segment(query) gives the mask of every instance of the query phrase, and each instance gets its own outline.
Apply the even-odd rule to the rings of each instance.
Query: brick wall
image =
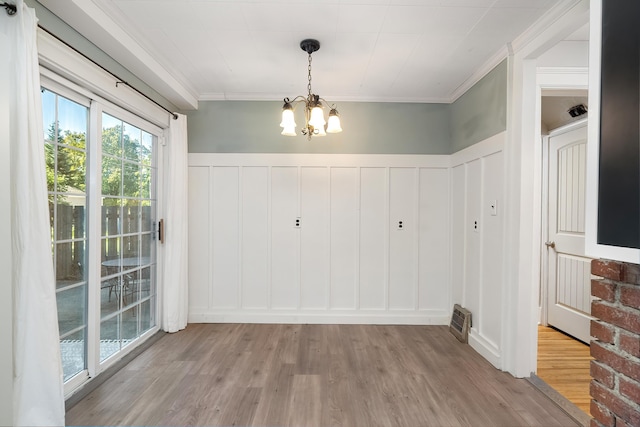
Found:
[[[591,401],[591,427],[613,427],[640,426],[640,265],[608,260],[593,260],[591,266],[592,274],[603,278],[598,280],[593,280],[591,292],[597,299],[592,302],[592,315],[598,319],[591,322],[591,334],[595,339],[591,344],[591,355],[594,359],[591,363],[591,373],[592,379],[590,387]]]

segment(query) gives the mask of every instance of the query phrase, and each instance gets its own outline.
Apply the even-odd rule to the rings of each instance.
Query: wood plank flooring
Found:
[[[444,326],[303,325],[201,324],[191,324],[183,331],[165,336],[69,410],[66,419],[68,425],[279,426],[571,426],[578,425],[525,379],[518,379],[496,369],[467,345],[459,343]]]
[[[586,413],[590,414],[590,401],[589,386],[591,378],[590,373],[590,363],[591,359],[589,346],[550,327],[538,326],[538,353],[537,376]]]

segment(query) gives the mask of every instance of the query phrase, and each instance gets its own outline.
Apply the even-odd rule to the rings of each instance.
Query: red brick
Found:
[[[614,341],[615,333],[614,328],[610,325],[606,323],[600,322],[596,320],[591,321],[590,335],[596,338],[602,342],[612,344]]]
[[[640,404],[640,383],[636,381],[630,380],[620,376],[619,389],[620,393],[628,398],[633,401]]]
[[[592,301],[591,314],[595,317],[631,332],[640,333],[640,310],[629,309],[624,307],[616,307],[601,301]]]
[[[598,362],[592,360],[590,366],[590,374],[593,379],[597,381],[611,389],[613,389],[615,384],[615,374],[613,370],[609,367]]]
[[[620,301],[623,305],[637,309],[640,309],[640,286],[623,286],[619,289],[621,290],[620,295]]]
[[[620,396],[614,392],[606,388],[594,380],[590,382],[590,394],[600,405],[606,407],[617,417],[631,426],[640,426],[640,413]],[[617,419],[615,426],[621,425]]]
[[[605,280],[591,280],[591,295],[593,296],[609,302],[614,302],[615,298],[616,284],[604,281]]]
[[[624,267],[623,276],[621,281],[631,284],[640,285],[640,265],[636,264],[632,264],[626,263]]]
[[[598,422],[598,421],[593,418],[591,418],[590,423],[590,427],[602,427],[602,424]]]
[[[592,260],[591,265],[591,273],[594,275],[617,281],[621,280],[623,277],[623,263],[616,261],[598,259],[596,260]]]
[[[615,425],[617,427],[636,427],[634,426],[629,424],[620,418],[617,418],[616,416]]]
[[[622,357],[621,355],[617,354],[612,351],[613,347],[609,345],[603,344],[596,341],[591,342],[590,350],[591,356],[604,365],[611,367],[612,369],[640,382],[640,362],[629,358]]]
[[[640,336],[627,333],[620,331],[619,349],[635,357],[640,358]]]
[[[608,408],[600,404],[593,400],[591,400],[590,407],[590,412],[592,417],[597,420],[600,426],[609,427],[615,427],[615,418],[608,409]]]

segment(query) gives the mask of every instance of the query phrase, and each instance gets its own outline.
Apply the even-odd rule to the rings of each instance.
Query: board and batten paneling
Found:
[[[469,337],[469,344],[498,368],[502,368],[502,320],[504,220],[505,215],[501,208],[504,204],[504,168],[503,151],[505,136],[503,132],[452,155],[451,164],[451,208],[452,284],[453,303],[459,303],[472,312],[472,326]]]
[[[198,154],[189,156],[190,244],[190,322],[449,324],[451,310],[449,226],[450,201],[449,156],[249,154]]]

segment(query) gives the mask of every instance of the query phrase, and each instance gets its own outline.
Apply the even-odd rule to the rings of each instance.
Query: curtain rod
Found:
[[[178,115],[166,108],[162,105],[144,93],[121,78],[80,51],[50,31],[38,24],[38,27],[77,53],[83,57],[109,74],[117,80],[115,84],[117,88],[120,83],[130,88],[168,113],[174,120],[178,119]]]
[[[17,11],[17,8],[15,4],[11,4],[6,2],[3,2],[0,6],[5,8],[8,15],[15,15]]]

